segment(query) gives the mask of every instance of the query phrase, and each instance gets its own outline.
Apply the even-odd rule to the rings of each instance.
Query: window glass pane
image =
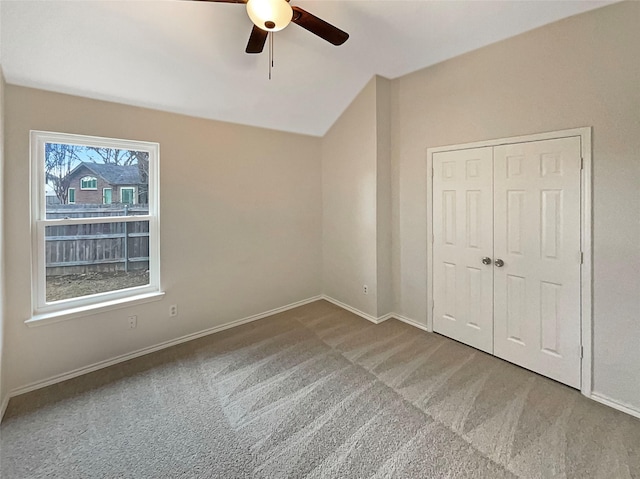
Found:
[[[145,151],[129,150],[58,143],[45,143],[45,173],[46,219],[71,218],[90,218],[110,216],[120,216],[133,213],[125,209],[124,204],[135,205],[137,210],[135,214],[148,214],[148,193],[149,153]],[[125,192],[123,197],[109,193],[110,200],[106,201],[107,197],[102,195],[105,188]]]
[[[50,302],[81,297],[104,292],[115,291],[149,284],[149,221],[144,221],[128,222],[46,226],[45,231],[46,285],[46,301]]]
[[[124,204],[133,204],[134,202],[134,190],[131,188],[121,188],[121,202]]]
[[[97,187],[97,178],[93,177],[85,177],[81,179],[81,189],[96,189]]]
[[[106,204],[111,204],[112,202],[112,189],[108,188],[103,190],[103,203]]]

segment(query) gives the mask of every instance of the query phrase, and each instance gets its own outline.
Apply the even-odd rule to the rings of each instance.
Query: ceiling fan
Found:
[[[336,46],[342,45],[350,36],[345,32],[299,7],[289,5],[289,0],[198,0],[222,3],[233,3],[246,4],[247,13],[254,24],[246,49],[246,53],[254,54],[262,52],[269,34],[283,29],[292,22]]]

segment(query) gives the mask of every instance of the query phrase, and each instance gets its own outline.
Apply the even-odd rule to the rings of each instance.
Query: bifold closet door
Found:
[[[581,337],[580,306],[581,257],[580,252],[580,203],[581,151],[579,137],[566,138],[498,146],[494,147],[494,253],[497,264],[494,269],[494,355],[574,387],[580,388]]]
[[[492,353],[493,349],[493,180],[493,158],[492,148],[478,148],[473,149],[436,153],[433,157],[433,257],[434,331],[465,343],[481,350]]]

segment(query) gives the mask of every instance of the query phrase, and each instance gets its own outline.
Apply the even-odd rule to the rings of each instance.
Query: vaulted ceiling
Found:
[[[248,55],[244,51],[252,25],[243,5],[182,0],[144,1],[24,1],[2,0],[0,8],[0,59],[8,83],[135,105],[212,119],[320,136],[324,134],[373,74],[394,78],[551,22],[614,2],[610,1],[517,1],[291,0],[296,5],[347,31],[351,38],[338,48],[293,24],[274,35],[274,67],[271,81],[268,77],[268,54]]]

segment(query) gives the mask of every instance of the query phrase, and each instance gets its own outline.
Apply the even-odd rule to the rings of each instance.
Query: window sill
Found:
[[[137,305],[162,300],[165,294],[164,292],[152,292],[103,302],[96,304],[34,315],[24,323],[29,327],[37,327],[81,317],[84,317],[112,310],[120,309]]]

